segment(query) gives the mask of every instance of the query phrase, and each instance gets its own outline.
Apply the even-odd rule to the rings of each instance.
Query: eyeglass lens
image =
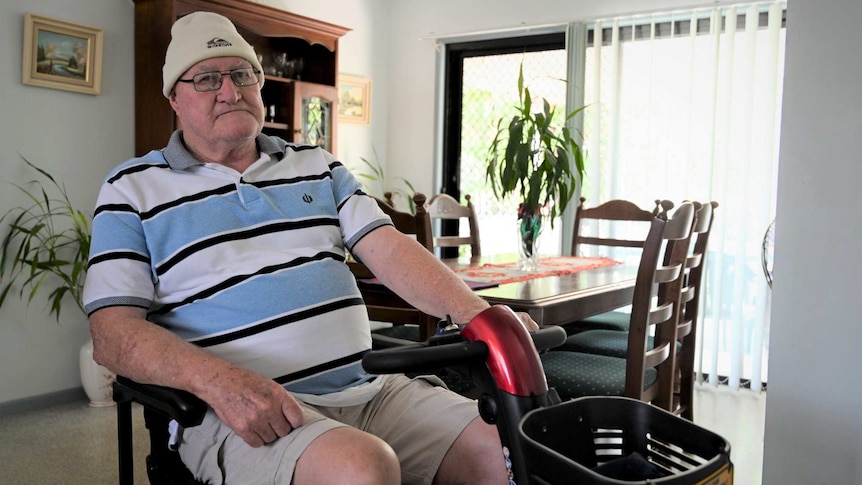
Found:
[[[253,68],[242,68],[224,72],[220,72],[216,71],[196,74],[193,78],[194,86],[197,91],[202,92],[217,90],[221,88],[224,78],[224,74],[228,74],[236,87],[244,87],[260,83],[259,75],[260,73]]]

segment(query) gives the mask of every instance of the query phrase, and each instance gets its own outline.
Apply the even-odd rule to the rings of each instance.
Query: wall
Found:
[[[858,145],[862,127],[862,94],[859,87],[862,70],[858,48],[862,41],[858,24],[862,17],[862,4],[857,0],[833,0],[829,2],[794,1],[789,5],[776,230],[775,279],[773,294],[763,484],[768,485],[791,484],[862,484],[862,393],[856,365],[862,338],[859,297],[862,292],[862,214],[859,210],[859,185],[862,175]]]
[[[0,139],[0,213],[27,202],[10,183],[23,184],[35,178],[35,172],[26,167],[19,154],[50,172],[65,183],[73,203],[91,215],[98,187],[107,169],[133,155],[133,6],[130,0],[6,0],[0,3],[0,63],[4,68],[0,74],[0,103],[3,121]],[[86,319],[70,306],[57,324],[44,305],[36,304],[29,308],[12,296],[0,311],[0,403],[81,387],[77,367],[78,349],[89,335]],[[97,96],[24,85],[21,81],[24,14],[28,12],[104,29],[102,94]],[[6,236],[5,226],[0,235]]]

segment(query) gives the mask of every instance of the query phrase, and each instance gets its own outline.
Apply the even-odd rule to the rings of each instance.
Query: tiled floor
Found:
[[[695,396],[695,423],[720,435],[731,443],[731,460],[734,465],[734,484],[739,485],[761,485],[761,475],[763,454],[766,394],[745,390],[734,391],[724,386],[697,388]]]
[[[45,410],[0,418],[0,484],[31,485],[93,485],[117,483],[116,408],[91,408],[84,401],[59,406]],[[725,437],[731,444],[731,458],[735,467],[735,484],[740,485],[760,485],[761,479],[765,394],[743,391],[737,392],[722,388],[701,388],[696,391],[695,422]],[[147,451],[146,432],[139,407],[134,412],[135,435],[138,439],[135,444],[136,484],[147,484],[144,468],[144,457]]]

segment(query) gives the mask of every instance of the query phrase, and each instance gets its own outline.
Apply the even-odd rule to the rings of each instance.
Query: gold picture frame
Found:
[[[100,94],[101,89],[103,30],[73,23],[27,13],[25,17],[24,30],[22,84],[96,95]]]
[[[339,75],[338,80],[338,120],[345,123],[366,124],[370,124],[371,96],[371,79],[348,75]]]

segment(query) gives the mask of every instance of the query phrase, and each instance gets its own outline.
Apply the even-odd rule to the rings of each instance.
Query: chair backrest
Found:
[[[692,231],[691,251],[686,260],[686,279],[682,291],[681,300],[683,307],[683,316],[678,324],[677,337],[681,339],[689,335],[693,330],[698,315],[703,271],[705,267],[705,259],[709,237],[713,221],[714,209],[718,206],[717,202],[704,203],[694,202],[695,210],[695,221]]]
[[[681,295],[682,313],[677,328],[677,338],[683,344],[676,358],[680,381],[674,411],[680,414],[686,419],[693,420],[693,398],[695,349],[699,315],[699,306],[702,292],[703,272],[706,266],[705,260],[710,233],[714,221],[715,209],[719,206],[718,202],[713,201],[708,203],[694,203],[697,208],[695,224],[692,231],[692,249],[686,261],[687,276]]]
[[[685,267],[694,219],[694,205],[684,201],[669,220],[661,213],[652,219],[649,232],[644,242],[635,284],[627,343],[625,395],[653,403],[665,409],[670,409],[673,396],[673,371],[676,340],[676,328],[681,308],[680,297],[685,276]],[[659,376],[656,382],[645,389],[644,374],[647,368],[656,368]],[[653,347],[648,347],[648,337],[654,333]],[[662,258],[662,253],[668,254],[667,258]]]
[[[674,207],[673,203],[667,200],[655,200],[656,205],[651,211],[642,209],[632,202],[621,199],[616,199],[605,202],[595,207],[588,208],[584,207],[585,198],[581,197],[576,213],[573,231],[572,250],[572,255],[578,255],[584,252],[584,246],[601,246],[625,248],[642,248],[648,232],[651,221],[657,216],[666,216],[668,211]],[[593,231],[584,227],[586,221],[594,221],[596,226]]]
[[[412,197],[415,209],[415,213],[405,212],[399,211],[391,205],[391,197],[389,202],[375,198],[381,210],[391,218],[396,229],[405,234],[413,235],[420,244],[433,252],[433,237],[431,227],[431,220],[426,208],[426,197],[423,193],[415,192]]]
[[[414,308],[390,291],[377,287],[380,285],[368,285],[360,283],[359,287],[365,301],[369,319],[373,321],[392,323],[394,325],[418,325],[417,339],[424,340],[431,334],[437,323],[437,318],[426,314]],[[425,208],[426,196],[417,192],[412,197],[415,207],[415,214],[399,211],[383,200],[376,199],[381,210],[391,218],[396,229],[403,233],[415,236],[417,241],[428,250],[433,252],[433,243],[430,218]],[[355,277],[359,279],[374,278],[373,274],[366,266],[359,262],[350,262],[349,266]]]
[[[443,227],[434,229],[434,220],[450,220],[457,221],[459,232],[461,220],[466,219],[470,235],[464,236],[456,236],[434,235],[433,240],[434,247],[460,247],[468,244],[471,249],[471,257],[477,257],[481,255],[481,249],[477,217],[469,195],[465,195],[465,204],[461,205],[450,195],[441,193],[434,196],[428,201],[427,211],[432,221],[432,230],[439,230]]]

